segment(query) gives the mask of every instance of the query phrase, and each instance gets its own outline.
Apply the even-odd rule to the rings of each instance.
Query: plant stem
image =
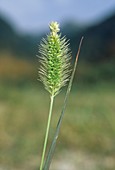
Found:
[[[47,144],[48,140],[48,137],[50,125],[52,113],[53,104],[54,100],[54,96],[51,96],[50,105],[49,113],[47,125],[45,138],[44,142],[42,155],[40,167],[40,170],[43,170],[44,161],[46,149]]]

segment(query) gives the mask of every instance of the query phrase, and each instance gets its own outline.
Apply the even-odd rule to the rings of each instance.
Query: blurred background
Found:
[[[45,132],[47,118],[49,105],[49,96],[39,81],[37,81],[38,76],[37,74],[39,66],[37,55],[38,53],[38,46],[42,37],[49,33],[48,25],[52,21],[56,21],[60,23],[61,32],[70,40],[70,45],[72,52],[73,61],[77,51],[80,38],[84,36],[82,48],[71,94],[69,98],[65,116],[63,121],[57,146],[51,168],[53,170],[115,170],[115,0],[98,0],[94,1],[90,0],[85,1],[75,0],[32,0],[22,0],[18,1],[12,0],[6,1],[0,0],[0,170],[36,170],[39,166]],[[61,109],[65,93],[66,88],[56,97],[52,120],[49,143],[51,142],[52,138]]]

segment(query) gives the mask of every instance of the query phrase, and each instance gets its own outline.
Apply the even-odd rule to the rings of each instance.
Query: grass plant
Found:
[[[47,123],[46,132],[43,148],[42,157],[41,159],[40,170],[47,170],[49,169],[55,147],[59,132],[65,109],[67,101],[67,98],[70,92],[75,72],[79,54],[82,41],[83,37],[81,40],[78,52],[76,58],[74,67],[71,76],[70,75],[70,60],[71,52],[70,54],[69,44],[65,37],[61,37],[61,36],[62,35],[57,33],[61,30],[59,28],[59,24],[56,22],[51,22],[50,26],[50,34],[46,36],[48,37],[46,39],[42,39],[41,43],[39,47],[40,61],[39,75],[40,79],[44,85],[46,90],[50,93],[50,103],[49,114]],[[59,93],[61,88],[66,85],[67,81],[69,81],[69,83],[65,97],[64,103],[63,105],[61,114],[58,121],[57,126],[53,140],[47,156],[45,161],[48,138],[50,126],[52,114],[53,105],[54,101],[54,97]]]

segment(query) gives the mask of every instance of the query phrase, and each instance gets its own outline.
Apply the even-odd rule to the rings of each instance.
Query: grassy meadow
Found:
[[[95,81],[90,77],[94,74],[89,70],[89,79],[90,83],[81,80],[81,76],[86,74],[86,72],[82,73],[83,69],[79,70],[80,65],[79,63],[77,84],[75,79],[68,102],[65,115],[61,129],[56,150],[52,164],[52,170],[101,170],[115,170],[115,96],[115,88],[114,81]],[[0,170],[36,170],[39,166],[45,132],[49,106],[49,96],[39,82],[36,82],[36,78],[33,78],[25,83],[13,83],[21,76],[24,82],[25,79],[28,74],[31,78],[34,74],[33,67],[29,63],[25,63],[18,62],[12,59],[14,63],[8,61],[9,65],[4,64],[4,68],[0,67],[0,74],[1,78],[0,89]],[[61,109],[63,102],[65,91],[64,89],[55,99],[50,135],[49,143],[51,141]],[[99,68],[94,76],[97,80],[97,72],[99,75]],[[10,75],[12,80],[9,83]],[[6,61],[0,60],[4,63]]]

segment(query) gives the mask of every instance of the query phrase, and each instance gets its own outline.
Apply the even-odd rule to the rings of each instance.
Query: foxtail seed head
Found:
[[[40,44],[39,49],[40,66],[39,71],[39,75],[40,79],[43,83],[46,89],[51,95],[52,96],[54,96],[60,92],[61,87],[65,86],[67,81],[69,80],[70,70],[70,51],[68,47],[69,46],[68,42],[65,37],[61,37],[61,34],[58,34],[59,30],[60,32],[59,25],[57,22],[51,22],[49,26],[50,28],[50,33],[45,39],[43,38]]]

